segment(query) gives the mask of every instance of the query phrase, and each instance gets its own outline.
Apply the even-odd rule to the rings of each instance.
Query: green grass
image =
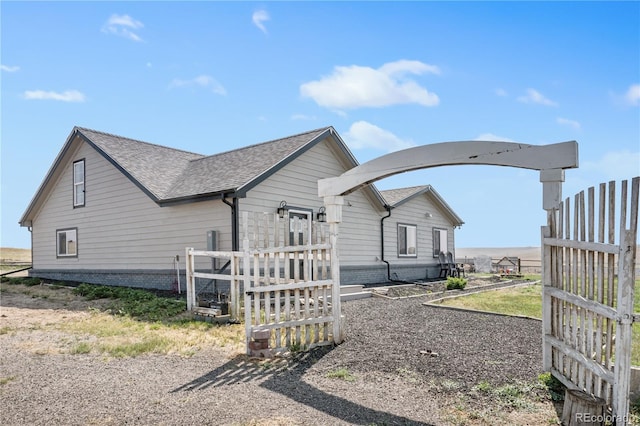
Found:
[[[542,318],[542,306],[541,285],[532,285],[530,286],[520,287],[476,293],[462,297],[447,299],[441,302],[442,305],[500,313],[511,315],[523,315],[535,318]]]
[[[483,292],[455,298],[447,299],[441,302],[442,305],[512,315],[523,315],[540,319],[542,318],[542,287],[539,283],[535,285]],[[632,330],[632,356],[631,361],[633,365],[640,366],[640,324],[634,323]],[[634,312],[640,311],[640,278],[635,283],[636,289],[634,303]]]

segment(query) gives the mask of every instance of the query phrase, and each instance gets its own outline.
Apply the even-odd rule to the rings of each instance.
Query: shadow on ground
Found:
[[[259,386],[284,396],[340,420],[353,424],[369,425],[376,424],[410,425],[415,426],[433,426],[426,423],[413,420],[363,406],[336,395],[330,394],[312,386],[302,380],[305,372],[332,349],[324,347],[298,354],[289,359],[278,358],[261,361],[242,355],[235,358],[206,374],[171,391],[172,393],[204,390],[212,386],[217,387],[252,381],[260,382]]]

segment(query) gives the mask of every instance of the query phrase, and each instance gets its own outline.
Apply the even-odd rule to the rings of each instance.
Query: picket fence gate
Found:
[[[543,271],[543,358],[545,371],[549,371],[570,389],[577,389],[605,400],[610,408],[613,418],[622,419],[628,417],[631,356],[631,337],[633,321],[639,319],[633,312],[638,213],[638,198],[640,177],[632,179],[630,192],[626,180],[622,181],[619,193],[614,182],[599,184],[598,199],[594,187],[576,194],[572,205],[569,197],[557,209],[548,211],[548,225],[542,229]]]
[[[337,256],[329,239],[329,230],[327,224],[294,216],[265,213],[242,212],[242,251],[204,251],[187,248],[187,305],[189,310],[198,312],[196,278],[230,281],[230,300],[229,315],[232,320],[240,320],[244,314],[247,350],[248,355],[270,356],[283,352],[308,349],[315,346],[332,344],[340,341],[341,336],[336,336],[334,324],[340,322],[339,295],[339,285],[332,277],[332,268],[337,268]],[[198,271],[195,262],[198,257],[216,258],[228,261],[228,268],[222,273],[213,273]]]

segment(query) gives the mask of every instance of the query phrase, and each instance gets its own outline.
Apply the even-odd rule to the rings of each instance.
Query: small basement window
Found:
[[[398,257],[417,257],[417,226],[408,224],[398,224]]]
[[[77,228],[72,228],[70,229],[56,230],[57,250],[57,257],[77,257]]]

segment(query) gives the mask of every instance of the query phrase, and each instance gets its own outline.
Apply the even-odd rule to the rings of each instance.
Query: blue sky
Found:
[[[1,2],[1,247],[30,247],[30,233],[18,221],[72,129],[76,125],[204,154],[212,154],[325,126],[334,125],[360,163],[411,146],[458,140],[504,140],[536,145],[575,140],[579,143],[580,168],[566,171],[565,196],[609,180],[629,179],[640,174],[640,2],[54,2]],[[456,234],[457,247],[538,246],[545,215],[542,206],[542,188],[537,171],[487,166],[450,166],[401,174],[376,183],[380,189],[431,184],[466,223]]]

